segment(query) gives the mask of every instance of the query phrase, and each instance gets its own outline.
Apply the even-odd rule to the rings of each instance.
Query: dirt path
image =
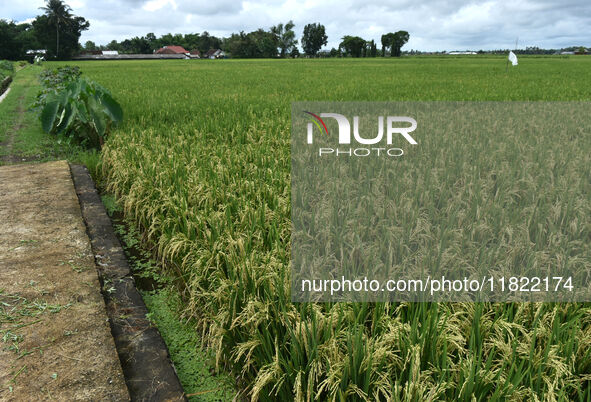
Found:
[[[0,400],[112,400],[121,401],[129,398],[107,318],[98,280],[96,268],[67,163],[62,161],[35,165],[13,165],[0,167]]]

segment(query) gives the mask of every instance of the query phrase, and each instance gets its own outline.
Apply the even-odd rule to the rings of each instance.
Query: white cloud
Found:
[[[591,46],[591,3],[587,0],[471,0],[431,0],[418,2],[414,0],[252,0],[245,1],[227,0],[107,0],[92,2],[85,0],[66,0],[76,14],[90,20],[90,29],[82,34],[81,42],[90,40],[103,45],[114,39],[120,40],[153,32],[157,35],[168,33],[186,33],[207,31],[216,36],[228,36],[233,32],[250,31],[260,28],[266,29],[280,22],[294,21],[296,34],[300,40],[305,23],[319,22],[326,26],[329,48],[338,46],[343,35],[357,35],[369,40],[374,39],[379,45],[382,33],[404,30],[410,32],[410,42],[403,48],[421,50],[490,49],[514,47],[515,38],[519,37],[520,47],[533,46],[556,48],[574,45]],[[0,18],[24,21],[42,13],[38,8],[44,5],[43,0],[0,0]]]
[[[152,12],[159,10],[165,7],[170,5],[171,6],[173,10],[177,10],[177,5],[175,1],[173,0],[150,0],[143,5],[142,9],[147,11]]]

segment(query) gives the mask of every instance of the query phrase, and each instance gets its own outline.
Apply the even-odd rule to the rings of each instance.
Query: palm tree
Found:
[[[71,7],[66,4],[61,0],[46,0],[46,7],[40,7],[41,10],[44,10],[45,14],[49,19],[56,27],[56,59],[59,55],[59,31],[60,23],[63,25],[69,25],[72,17],[70,13],[72,11]]]

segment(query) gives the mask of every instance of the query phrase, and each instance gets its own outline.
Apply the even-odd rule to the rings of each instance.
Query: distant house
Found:
[[[32,59],[34,62],[41,61],[45,60],[45,57],[47,53],[47,49],[30,49],[26,51],[27,60],[28,59]]]
[[[155,51],[156,54],[183,54],[188,56],[190,53],[185,49],[181,46],[177,46],[172,45],[168,46],[165,46]]]
[[[26,55],[31,56],[37,55],[44,56],[46,55],[47,51],[48,50],[42,49],[37,49],[39,50],[31,49],[26,51]]]
[[[226,53],[219,49],[210,49],[205,55],[206,58],[211,59],[217,59],[224,58]]]
[[[478,52],[470,51],[454,51],[447,53],[450,55],[476,55],[477,53]]]
[[[197,49],[192,49],[189,55],[190,58],[201,58],[201,54],[199,50]]]
[[[573,51],[563,51],[559,53],[562,55],[573,55],[576,53]]]
[[[120,54],[115,50],[104,50],[100,53],[103,55],[107,55],[112,56]]]

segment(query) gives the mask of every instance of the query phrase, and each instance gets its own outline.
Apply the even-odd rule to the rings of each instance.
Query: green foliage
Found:
[[[97,173],[100,169],[100,154],[94,150],[87,150],[72,141],[59,136],[50,136],[43,132],[39,123],[38,117],[32,110],[26,110],[27,106],[33,103],[40,88],[38,77],[41,70],[38,66],[32,66],[19,70],[12,83],[10,95],[0,104],[0,156],[9,156],[20,161],[37,161],[41,162],[53,160],[67,160],[72,163],[81,163],[86,165],[96,182],[99,178]],[[8,136],[12,136],[11,144],[5,141]]]
[[[223,39],[210,35],[206,30],[202,33],[174,34],[169,33],[157,38],[154,33],[149,33],[141,37],[138,36],[118,42],[115,40],[111,41],[105,48],[109,50],[115,50],[121,53],[150,53],[164,46],[171,45],[176,45],[181,46],[189,51],[196,49],[203,53],[213,49],[222,48]],[[86,50],[91,50],[88,46]],[[88,45],[92,47],[92,43]]]
[[[299,100],[378,101],[403,100],[591,100],[591,86],[580,84],[591,80],[590,60],[583,58],[523,58],[519,70],[505,74],[505,57],[450,58],[411,57],[400,59],[230,61],[223,63],[146,62],[80,63],[88,77],[114,85],[126,111],[126,121],[104,146],[102,170],[108,187],[116,194],[127,216],[139,226],[143,240],[184,288],[184,314],[197,320],[194,324],[222,363],[228,361],[252,400],[550,400],[589,400],[591,393],[588,380],[591,369],[591,309],[588,304],[512,303],[460,303],[294,304],[290,297],[290,103]],[[534,247],[529,237],[540,239],[547,250],[535,249],[536,259],[563,257],[571,244],[589,251],[590,205],[589,171],[590,137],[582,135],[574,139],[528,137],[523,156],[501,139],[491,139],[481,145],[487,152],[473,159],[449,136],[447,148],[430,147],[423,164],[409,166],[408,177],[402,176],[395,182],[403,231],[414,238],[417,259],[440,246],[443,234],[437,226],[445,220],[452,235],[447,246],[453,250],[477,244],[464,259],[475,262],[486,242],[479,243],[469,234],[511,238],[507,252],[489,253],[489,263],[502,262]],[[524,221],[507,202],[519,203],[543,195],[532,225],[523,230]],[[197,93],[185,90],[188,86],[212,87],[217,90]],[[567,260],[588,265],[588,258],[570,256]],[[495,199],[490,183],[504,185]],[[551,233],[575,235],[567,243]],[[553,143],[542,154],[537,147]],[[476,210],[483,219],[473,219]]]
[[[7,21],[0,18],[0,59],[17,60],[25,58],[27,49],[40,49],[41,47],[38,42],[35,34],[31,28],[31,24],[27,23],[17,24],[13,21]]]
[[[236,392],[234,388],[234,379],[228,374],[215,374],[215,356],[203,350],[198,334],[194,331],[194,322],[183,320],[177,313],[182,310],[183,303],[175,289],[171,288],[165,288],[152,292],[143,292],[142,296],[150,312],[148,318],[156,325],[166,344],[175,366],[176,371],[189,401],[231,401]]]
[[[15,69],[14,70],[14,65],[11,61],[5,60],[1,60],[0,63],[0,72],[4,73],[6,75],[10,75],[14,73]]]
[[[296,26],[291,20],[284,25],[281,23],[271,28],[270,32],[277,36],[278,44],[280,51],[280,55],[282,58],[286,56],[291,54],[296,48],[298,41],[295,37],[295,33],[292,29]]]
[[[39,81],[42,85],[42,89],[38,94],[35,101],[32,106],[34,109],[43,107],[46,103],[46,99],[49,94],[60,92],[65,89],[67,85],[79,78],[81,74],[79,67],[66,66],[55,69],[44,69],[39,75]]]
[[[122,210],[120,206],[118,204],[114,196],[110,194],[104,194],[102,195],[101,196],[101,200],[107,212],[107,214],[111,217],[113,217],[114,213],[117,212],[121,212]]]
[[[12,76],[14,73],[14,66],[12,62],[5,60],[1,60],[0,63],[0,95],[2,94],[9,83],[8,79],[7,82],[3,84],[3,81],[8,77]]]
[[[391,56],[400,57],[401,53],[402,46],[408,42],[409,38],[409,33],[406,31],[398,31],[394,33],[389,33],[382,35],[381,39],[382,45],[382,55],[385,56],[386,54],[386,50],[389,49]]]
[[[39,80],[45,90],[56,92],[63,89],[71,82],[76,81],[81,74],[79,67],[75,66],[66,66],[60,67],[54,70],[50,69],[46,69],[41,72],[39,76]]]
[[[48,56],[58,59],[68,58],[78,52],[79,48],[79,39],[83,31],[89,29],[89,23],[82,17],[75,16],[70,13],[72,10],[63,0],[46,0],[46,6],[40,9],[44,11],[44,15],[36,17],[32,24],[39,42],[44,48],[48,50]]]
[[[12,21],[0,20],[0,59],[21,60],[31,57],[25,53],[30,49],[48,49],[47,57],[68,58],[78,51],[81,32],[89,28],[89,23],[83,18],[70,14],[71,9],[62,1],[58,0],[48,0],[44,8],[45,14],[37,16],[31,23],[16,24]]]
[[[48,133],[61,134],[82,144],[92,147],[100,147],[113,126],[122,121],[123,115],[121,107],[113,98],[108,90],[94,82],[80,77],[81,73],[79,67],[63,66],[56,69],[47,69],[42,72],[39,77],[42,87],[33,106],[40,109],[40,118],[43,130]]]
[[[315,56],[322,47],[327,44],[327,36],[325,32],[325,27],[318,23],[314,23],[305,25],[301,42],[303,49],[306,54],[311,56]]]
[[[342,37],[342,41],[339,46],[340,49],[343,49],[344,53],[352,56],[353,57],[358,57],[365,56],[366,41],[360,37],[356,36],[347,36]]]
[[[277,49],[279,45],[279,39],[276,34],[259,29],[259,30],[251,32],[246,35],[243,31],[239,34],[232,34],[231,37],[226,40],[225,47],[231,54],[235,58],[272,58],[277,56]]]
[[[78,77],[73,79],[70,75],[63,88],[63,80],[58,83],[50,79],[51,85],[57,85],[57,90],[48,92],[44,98],[40,116],[43,130],[48,133],[65,135],[83,144],[93,147],[101,147],[106,137],[112,128],[123,120],[123,113],[121,107],[113,98],[108,90],[93,81]]]

